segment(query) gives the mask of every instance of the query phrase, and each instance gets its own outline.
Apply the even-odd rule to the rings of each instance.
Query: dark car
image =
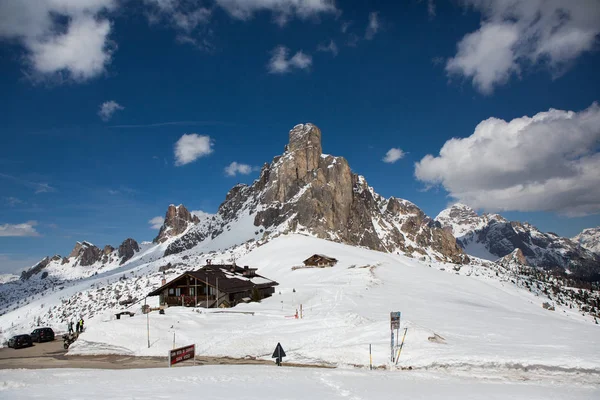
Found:
[[[13,348],[15,349],[32,346],[32,340],[30,336],[31,335],[24,334],[20,335],[16,335],[9,339],[8,346]]]
[[[34,330],[31,334],[31,340],[38,343],[48,341],[52,341],[56,338],[55,337],[53,330],[51,328],[45,327],[47,328],[38,328]]]

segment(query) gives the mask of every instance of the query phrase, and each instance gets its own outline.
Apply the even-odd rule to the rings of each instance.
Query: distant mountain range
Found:
[[[447,231],[455,235],[457,242],[467,254],[488,260],[495,261],[510,254],[517,249],[521,251],[528,265],[548,270],[555,270],[564,271],[579,277],[595,280],[600,279],[600,256],[597,252],[600,235],[600,229],[587,229],[575,238],[571,239],[562,237],[552,232],[544,233],[532,225],[515,221],[509,221],[500,215],[496,214],[487,214],[479,215],[471,208],[463,204],[456,204],[440,212],[436,219]]]

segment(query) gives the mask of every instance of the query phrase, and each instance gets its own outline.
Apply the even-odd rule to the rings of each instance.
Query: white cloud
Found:
[[[479,29],[464,36],[458,44],[457,54],[447,62],[446,69],[449,75],[461,76],[471,80],[477,89],[484,94],[490,94],[496,86],[506,83],[513,74],[518,74],[524,67],[537,65],[548,66],[555,77],[563,73],[581,54],[594,50],[600,30],[600,2],[593,0],[566,1],[558,0],[534,0],[528,1],[506,0],[460,0],[463,4],[482,13],[481,25]]]
[[[148,221],[149,225],[150,223],[150,228],[156,230],[160,230],[164,222],[164,217],[160,216],[156,216]]]
[[[312,57],[300,51],[296,52],[291,58],[288,58],[289,53],[289,49],[283,46],[277,46],[272,52],[272,56],[268,64],[268,69],[270,73],[282,74],[290,72],[294,69],[306,69],[310,67],[312,63]]]
[[[6,174],[0,172],[0,178],[4,178],[27,187],[34,190],[35,194],[53,192],[58,191],[53,187],[48,184],[49,183],[37,182],[29,181],[21,178]]]
[[[20,224],[8,224],[0,225],[0,237],[24,237],[39,236],[39,233],[36,231],[35,226],[38,223],[35,221],[30,221]]]
[[[181,166],[190,163],[201,157],[211,154],[213,151],[213,143],[209,135],[200,135],[193,133],[191,134],[184,134],[175,144],[174,152],[176,161],[175,166]]]
[[[405,156],[405,152],[399,148],[391,148],[386,154],[382,160],[383,162],[388,163],[394,163],[399,160]]]
[[[337,55],[339,51],[336,43],[332,40],[331,39],[327,45],[322,44],[318,46],[317,50],[319,51],[326,52],[330,52],[334,57],[337,56]]]
[[[586,215],[600,212],[600,154],[597,147],[600,142],[600,106],[595,103],[581,112],[564,111],[552,109],[529,117],[516,118],[509,122],[492,117],[478,124],[473,134],[466,138],[454,138],[446,142],[437,157],[428,155],[415,165],[415,178],[430,185],[442,185],[452,197],[475,208],[481,208],[491,211],[552,211],[567,215]]]
[[[370,40],[372,39],[379,30],[380,29],[379,14],[378,12],[371,12],[369,15],[369,23],[368,23],[365,35],[365,39]]]
[[[15,197],[11,197],[5,197],[5,203],[10,207],[14,207],[20,204],[23,204],[23,201]]]
[[[0,39],[12,40],[22,45],[26,52],[26,60],[32,76],[39,77],[57,77],[78,81],[84,81],[103,73],[106,67],[110,63],[114,47],[109,39],[111,24],[106,18],[107,13],[115,9],[116,0],[38,0],[34,2],[18,0],[5,0],[0,3]]]
[[[247,164],[238,163],[234,161],[230,165],[225,168],[225,171],[226,175],[231,176],[235,176],[238,174],[247,175],[256,170],[258,169]]]
[[[98,114],[101,118],[103,121],[107,121],[111,119],[114,113],[119,110],[123,110],[125,108],[113,100],[112,100],[104,102],[99,109]]]
[[[430,18],[432,18],[436,16],[436,7],[434,1],[435,0],[428,0],[427,6],[428,10],[428,14]]]
[[[275,17],[275,21],[280,25],[285,25],[290,18],[297,17],[305,19],[327,13],[334,14],[339,13],[333,0],[214,0],[217,4],[229,13],[232,17],[243,20],[249,20],[256,12],[265,11],[269,11],[273,13]]]

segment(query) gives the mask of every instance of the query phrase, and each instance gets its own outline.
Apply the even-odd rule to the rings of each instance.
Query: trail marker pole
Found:
[[[370,364],[369,362],[370,370],[374,369],[373,368],[372,363],[372,346],[373,345],[369,344],[369,358]]]
[[[144,308],[146,312],[147,318],[147,332],[148,348],[150,348],[149,330],[149,310],[147,307],[146,303],[147,297],[145,297],[144,302]]]

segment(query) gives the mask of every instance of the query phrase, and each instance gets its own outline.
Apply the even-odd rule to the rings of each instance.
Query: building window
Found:
[[[195,295],[194,289],[192,286],[190,289],[189,287],[190,295],[193,296]]]
[[[180,296],[181,294],[181,288],[177,288],[175,289],[176,295],[176,296]]]
[[[169,288],[168,291],[168,295],[172,296],[174,294],[174,290],[173,288]]]

